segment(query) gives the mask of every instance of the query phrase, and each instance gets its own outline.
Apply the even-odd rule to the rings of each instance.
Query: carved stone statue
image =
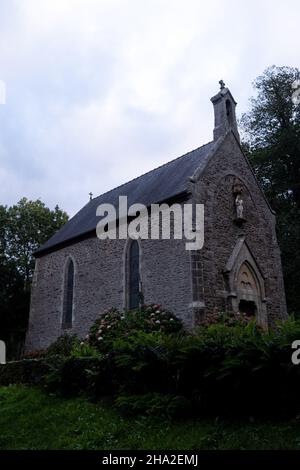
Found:
[[[237,218],[239,219],[243,219],[243,212],[244,208],[243,205],[243,200],[240,194],[239,193],[236,197],[235,201],[236,205],[236,210]]]

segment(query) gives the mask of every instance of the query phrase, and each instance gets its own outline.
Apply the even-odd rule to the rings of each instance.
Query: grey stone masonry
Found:
[[[192,252],[193,292],[194,302],[202,302],[202,307],[194,310],[196,323],[205,316],[216,311],[233,311],[232,298],[236,293],[231,291],[226,282],[225,267],[239,239],[244,239],[255,261],[264,283],[265,296],[262,300],[267,312],[267,325],[273,325],[276,319],[283,319],[287,317],[280,253],[276,237],[275,226],[275,216],[268,204],[257,182],[249,163],[244,155],[234,134],[230,132],[220,138],[219,145],[201,174],[195,175],[191,184],[193,190],[194,202],[205,204],[205,240],[203,249],[198,252]],[[245,221],[242,225],[236,223],[233,187],[238,179],[243,189]]]
[[[269,205],[240,146],[235,114],[235,101],[222,81],[221,90],[213,99],[215,118],[214,142],[196,152],[191,153],[176,161],[176,172],[182,163],[187,168],[197,168],[189,178],[184,177],[186,184],[180,183],[180,204],[203,204],[205,216],[204,229],[204,247],[200,250],[186,251],[186,239],[173,239],[171,230],[171,240],[139,240],[139,284],[145,303],[159,303],[182,319],[187,328],[192,328],[211,314],[226,312],[253,314],[264,328],[272,327],[277,320],[287,319],[287,314],[280,254],[275,232],[275,215]],[[32,287],[30,318],[26,342],[26,351],[44,349],[65,332],[85,337],[93,321],[106,310],[112,307],[123,309],[128,306],[128,250],[131,240],[98,240],[95,231],[77,238],[38,253]],[[73,319],[71,328],[64,328],[63,310],[66,299],[66,268],[71,259],[74,264],[74,284],[71,292]],[[152,185],[161,194],[160,188],[155,178],[158,173],[162,179],[164,168],[157,173],[148,174],[144,180],[133,181],[132,186],[136,192],[137,184],[147,180],[148,188]],[[168,178],[177,177],[171,172],[166,172]],[[137,193],[142,194],[140,186]],[[155,193],[150,197],[155,200]]]
[[[98,315],[111,307],[122,309],[126,306],[125,286],[126,282],[125,264],[126,240],[107,240],[103,241],[93,237],[37,258],[32,290],[30,320],[26,344],[27,351],[44,349],[59,336],[67,332],[84,337],[88,332],[89,328]],[[153,302],[162,304],[184,320],[187,326],[192,326],[192,319],[188,310],[191,299],[190,253],[185,250],[184,240],[141,240],[140,245],[140,264],[141,284],[145,302],[149,303]],[[62,326],[64,279],[64,268],[71,255],[75,265],[75,276],[73,316],[73,326],[71,330],[64,330]]]

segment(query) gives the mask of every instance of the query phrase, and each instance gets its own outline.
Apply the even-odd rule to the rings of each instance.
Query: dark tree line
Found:
[[[242,126],[244,133],[244,147],[251,161],[256,174],[277,216],[277,232],[279,244],[281,249],[288,311],[300,315],[300,99],[299,87],[300,71],[296,68],[271,66],[264,73],[255,80],[254,85],[256,96],[251,99],[251,107],[250,112],[242,116]]]
[[[56,232],[69,218],[57,205],[53,211],[48,208],[39,200],[33,202],[24,198],[12,207],[0,206],[0,338],[6,342],[9,358],[16,358],[20,356],[23,347],[28,321],[31,281],[34,269],[34,251]]]

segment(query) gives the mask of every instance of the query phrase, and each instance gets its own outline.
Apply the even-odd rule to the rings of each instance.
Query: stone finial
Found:
[[[93,193],[91,192],[89,194],[90,198],[90,202],[93,198]]]
[[[219,80],[220,88],[222,91],[225,87],[225,83],[221,78],[220,82]]]

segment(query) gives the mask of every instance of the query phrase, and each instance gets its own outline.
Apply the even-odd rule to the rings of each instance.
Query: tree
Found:
[[[0,205],[0,308],[1,338],[7,342],[8,356],[12,358],[19,357],[22,349],[28,321],[30,294],[30,287],[34,266],[34,251],[48,239],[63,225],[68,221],[68,215],[56,206],[54,210],[50,210],[40,200],[32,201],[23,198],[15,205],[8,208]]]
[[[48,239],[63,225],[68,221],[68,215],[56,206],[54,210],[50,210],[40,200],[32,201],[23,198],[15,205],[7,209],[6,234],[6,255],[9,260],[15,264],[24,282],[24,286],[25,290],[29,288],[34,268],[34,261],[33,252]]]
[[[285,284],[289,311],[300,312],[300,171],[300,102],[296,99],[295,87],[299,85],[300,72],[297,68],[281,67],[272,66],[266,69],[263,74],[255,80],[254,87],[257,92],[257,96],[251,99],[251,109],[249,113],[243,115],[241,122],[244,133],[244,147],[253,165],[256,174],[271,204],[277,215],[277,233],[282,255]]]

